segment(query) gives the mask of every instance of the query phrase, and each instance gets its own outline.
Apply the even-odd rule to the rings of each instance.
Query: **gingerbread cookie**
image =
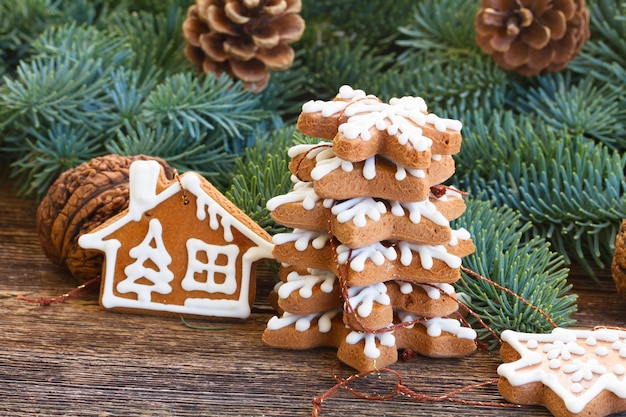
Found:
[[[362,247],[376,242],[393,238],[418,243],[435,245],[451,241],[450,222],[462,214],[465,208],[464,201],[460,197],[452,197],[455,191],[448,191],[450,198],[437,198],[432,195],[426,200],[417,202],[383,201],[367,197],[361,197],[340,201],[319,198],[312,187],[305,185],[310,183],[299,182],[294,185],[294,189],[291,193],[271,199],[267,204],[273,219],[278,223],[289,227],[323,231],[331,230],[333,235],[345,245],[352,248]]]
[[[333,151],[340,158],[354,162],[362,161],[375,155],[382,155],[405,166],[423,169],[429,167],[431,154],[444,154],[449,155],[458,153],[461,145],[461,123],[457,120],[445,119],[428,112],[425,101],[419,97],[392,98],[389,103],[383,103],[374,96],[368,96],[361,90],[354,90],[348,86],[342,86],[334,100],[330,101],[313,100],[304,104],[297,123],[298,130],[307,135],[333,141]]]
[[[208,182],[196,173],[190,172],[171,180],[165,178],[160,165],[154,161],[136,161],[130,167],[130,199],[128,209],[78,239],[84,249],[94,249],[104,252],[105,260],[102,275],[100,302],[106,309],[157,314],[181,314],[246,318],[250,313],[255,293],[255,265],[260,260],[273,259],[271,237]]]
[[[401,313],[402,318],[396,317],[394,323],[419,321],[389,332],[371,333],[349,329],[341,319],[341,308],[328,311],[305,315],[299,315],[286,312],[281,317],[275,316],[270,319],[263,335],[263,341],[270,346],[291,349],[309,349],[317,347],[334,347],[338,349],[337,355],[340,360],[353,368],[363,371],[384,368],[397,361],[399,349],[410,349],[423,356],[439,358],[448,358],[466,356],[476,350],[475,338],[476,334],[474,330],[461,325],[458,320],[445,318],[421,319],[413,315]]]
[[[331,238],[328,233],[295,228],[292,232],[273,235],[274,248],[273,255],[278,261],[291,265],[332,270],[338,275],[342,272],[349,285],[362,286],[395,279],[415,283],[454,283],[460,278],[461,258],[474,252],[474,247],[466,229],[452,230],[452,238],[449,243],[440,245],[425,245],[402,241],[396,242],[379,242],[355,249],[350,248]]]
[[[289,166],[290,171],[300,180],[314,183],[314,188],[317,194],[322,198],[341,200],[357,197],[371,197],[401,201],[422,201],[428,198],[430,193],[430,187],[441,183],[454,174],[455,168],[454,161],[450,155],[442,155],[433,160],[427,169],[416,169],[407,167],[380,156],[374,156],[359,162],[352,162],[338,158],[328,146],[314,145],[299,145],[291,148],[289,152],[291,159]]]
[[[497,368],[500,378],[498,389],[508,401],[521,404],[536,404],[546,406],[556,417],[591,416],[604,416],[618,412],[626,411],[626,331],[613,329],[579,330],[556,328],[549,334],[537,334],[523,333],[506,330],[501,334],[503,342],[501,353],[504,363]]]
[[[281,280],[274,288],[274,294],[270,297],[272,305],[280,312],[288,311],[297,314],[310,314],[319,311],[342,307],[343,301],[338,279],[331,271],[311,269],[304,271],[286,267],[281,269],[279,276]],[[380,293],[385,293],[388,300],[378,304],[377,308],[385,308],[390,310],[386,317],[391,318],[392,308],[399,308],[413,314],[424,316],[447,316],[457,311],[458,307],[454,287],[449,284],[415,284],[399,281],[386,281],[384,290],[377,289]],[[363,304],[363,300],[355,297],[349,301],[357,310]],[[375,306],[369,298],[367,308],[358,311],[364,312]],[[381,326],[385,325],[391,320],[387,318]],[[354,292],[354,288],[369,288],[367,287],[353,287],[349,289]],[[375,326],[371,324],[365,327],[371,328]]]

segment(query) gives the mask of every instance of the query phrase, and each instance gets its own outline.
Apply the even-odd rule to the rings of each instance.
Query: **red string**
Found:
[[[100,282],[100,276],[91,279],[80,285],[67,293],[61,295],[56,297],[47,297],[31,298],[20,295],[16,296],[18,300],[32,303],[36,303],[42,306],[50,306],[48,305],[63,303],[69,300],[77,298],[89,289],[89,287],[95,284]]]
[[[540,314],[555,328],[559,327],[557,323],[545,312],[538,307],[532,304],[527,300],[522,297],[511,290],[493,281],[466,267],[462,266],[461,265],[461,269],[465,272],[477,278],[486,282],[504,292],[512,296]]]
[[[313,404],[312,416],[317,417],[320,415],[324,402],[330,399],[342,388],[351,393],[356,398],[375,401],[382,401],[390,399],[400,395],[413,401],[418,402],[422,401],[435,402],[449,401],[466,405],[505,408],[526,408],[530,406],[518,404],[468,400],[453,397],[474,389],[496,385],[499,379],[494,379],[480,383],[463,387],[438,396],[429,395],[416,392],[403,385],[401,376],[398,372],[388,368],[366,371],[352,375],[344,379],[341,374],[341,369],[339,374],[335,373],[335,368],[341,366],[341,363],[332,367],[331,374],[337,383],[323,394],[314,398],[312,402]],[[390,392],[386,394],[367,395],[348,385],[357,380],[362,379],[370,375],[375,375],[380,376],[384,374],[390,375],[395,378],[396,382]]]

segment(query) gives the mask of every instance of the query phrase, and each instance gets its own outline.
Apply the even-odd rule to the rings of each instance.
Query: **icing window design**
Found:
[[[121,293],[136,293],[139,301],[144,302],[150,302],[152,292],[163,294],[168,294],[173,290],[169,283],[174,279],[174,273],[167,267],[172,263],[172,258],[165,247],[162,236],[162,226],[158,219],[152,219],[149,223],[149,227],[145,237],[141,243],[130,250],[128,255],[137,260],[123,269],[126,275],[125,279],[119,282],[116,289]]]
[[[238,245],[232,244],[221,246],[206,243],[199,239],[191,238],[187,240],[188,261],[188,265],[186,274],[181,283],[182,288],[187,291],[192,291],[197,290],[212,293],[234,294],[237,289],[237,281],[235,275],[229,272],[235,268],[236,259],[239,253]],[[206,263],[200,259],[207,259]]]

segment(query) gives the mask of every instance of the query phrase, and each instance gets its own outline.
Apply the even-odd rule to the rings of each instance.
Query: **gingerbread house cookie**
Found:
[[[249,316],[255,295],[255,264],[261,260],[273,258],[271,237],[200,175],[190,172],[180,175],[177,179],[167,180],[162,174],[159,164],[153,161],[139,161],[132,164],[130,170],[130,200],[128,209],[78,239],[83,248],[103,251],[105,256],[102,278],[100,300],[102,306],[112,310],[158,314],[179,314],[244,318]]]

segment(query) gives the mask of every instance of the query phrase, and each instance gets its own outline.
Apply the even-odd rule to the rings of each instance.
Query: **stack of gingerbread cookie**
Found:
[[[279,315],[269,321],[262,339],[271,346],[300,349],[322,346],[336,347],[341,361],[361,371],[383,368],[396,361],[399,349],[409,349],[430,357],[453,357],[467,355],[475,350],[476,333],[451,316],[459,309],[452,283],[460,278],[461,258],[473,252],[474,246],[466,229],[453,230],[449,223],[464,212],[466,206],[459,191],[439,185],[453,175],[455,168],[452,156],[461,149],[460,121],[440,118],[428,112],[422,98],[405,97],[385,102],[344,85],[333,101],[310,101],[304,105],[296,127],[304,134],[321,139],[319,143],[294,146],[289,151],[293,188],[289,193],[272,198],[267,205],[275,221],[294,230],[273,236],[275,258],[281,263],[280,278],[273,295]]]

